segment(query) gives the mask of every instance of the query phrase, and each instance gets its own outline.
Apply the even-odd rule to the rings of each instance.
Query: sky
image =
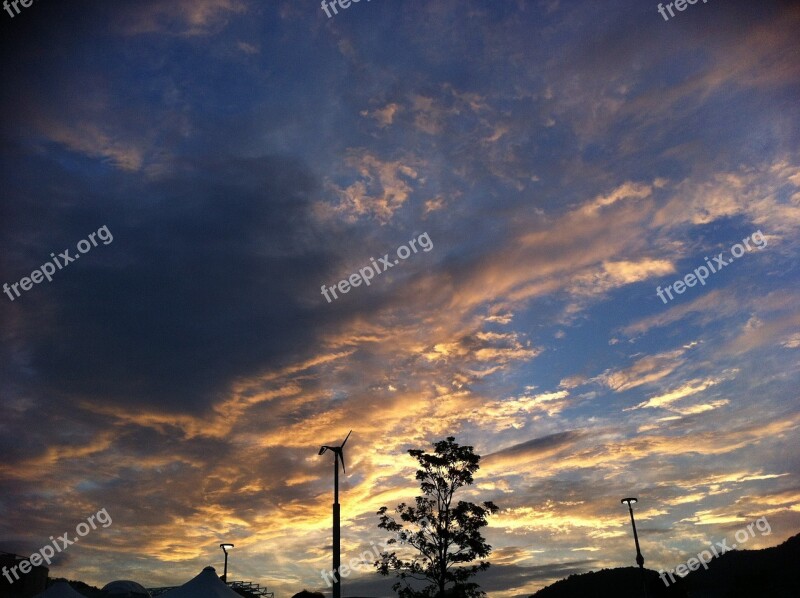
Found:
[[[415,462],[406,452],[452,435],[483,457],[465,500],[492,501],[501,509],[485,529],[493,566],[477,580],[492,598],[519,598],[570,574],[636,564],[629,515],[620,499],[632,495],[646,567],[671,570],[714,542],[727,540],[760,518],[769,523],[738,544],[743,548],[771,547],[800,532],[800,272],[800,6],[778,0],[697,2],[665,19],[651,0],[361,1],[328,16],[318,2],[298,0],[38,1],[13,16],[2,10],[0,241],[0,549],[27,556],[104,509],[113,523],[93,529],[55,556],[49,573],[97,585],[128,578],[150,587],[184,584],[208,564],[222,570],[221,542],[231,542],[229,578],[260,582],[285,598],[304,588],[329,591],[320,573],[331,566],[332,455],[317,456],[320,444],[338,444],[352,428],[341,482],[343,563],[387,539],[375,512],[416,497]],[[364,566],[344,580],[343,596],[391,596],[391,582]]]

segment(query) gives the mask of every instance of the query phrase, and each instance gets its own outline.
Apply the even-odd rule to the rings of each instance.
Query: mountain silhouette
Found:
[[[625,567],[571,575],[567,578],[559,581],[536,592],[531,598],[643,598],[643,590],[641,573],[637,567]],[[647,582],[648,598],[667,598],[678,594],[669,594],[655,571],[645,569],[645,575]]]
[[[676,582],[666,586],[656,571],[645,569],[649,598],[796,598],[800,593],[800,533],[778,546],[759,550],[732,550],[712,560],[708,570],[701,568],[682,579],[676,576]],[[643,598],[641,572],[635,567],[625,567],[569,576],[538,591],[530,598]]]

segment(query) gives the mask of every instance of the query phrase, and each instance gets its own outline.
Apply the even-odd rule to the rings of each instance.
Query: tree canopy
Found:
[[[479,468],[480,455],[475,454],[472,446],[460,446],[452,436],[435,443],[432,454],[416,449],[407,451],[420,464],[416,474],[422,494],[416,497],[414,506],[402,502],[394,509],[400,520],[386,513],[388,509],[384,505],[377,513],[380,517],[379,527],[396,535],[386,543],[390,546],[374,564],[382,575],[396,574],[397,582],[392,586],[400,598],[441,598],[451,593],[468,598],[482,597],[486,594],[470,579],[478,572],[487,569],[491,564],[486,560],[492,549],[479,531],[488,524],[488,517],[498,511],[498,507],[489,501],[478,504],[456,499],[455,495],[460,489],[473,483],[473,475]],[[392,550],[397,546],[402,547],[400,551]]]

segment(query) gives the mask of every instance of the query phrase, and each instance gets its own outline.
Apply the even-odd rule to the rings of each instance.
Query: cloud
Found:
[[[545,393],[532,396],[527,395],[488,403],[480,409],[473,412],[472,416],[476,422],[482,422],[499,430],[510,427],[518,429],[525,427],[531,419],[536,419],[531,415],[539,411],[543,412],[552,417],[561,412],[567,404],[562,400],[569,396],[568,391],[563,390],[555,392]]]
[[[586,214],[594,214],[604,207],[612,205],[624,199],[641,199],[649,197],[652,192],[652,187],[644,184],[628,181],[618,187],[608,194],[596,197],[594,200],[585,204],[581,207],[581,211]]]
[[[675,272],[675,266],[668,260],[645,259],[637,262],[631,261],[614,261],[604,262],[599,269],[588,269],[573,276],[570,292],[576,295],[592,296],[615,289],[622,286],[639,282]]]
[[[520,461],[540,459],[544,456],[550,456],[568,449],[578,440],[584,438],[584,433],[576,430],[557,433],[539,438],[535,438],[503,449],[485,456],[484,461],[487,467],[495,468],[512,463],[516,466]]]
[[[684,356],[688,349],[680,348],[640,358],[631,366],[625,369],[605,372],[599,379],[615,392],[621,392],[662,380],[680,366],[685,360]]]
[[[719,379],[696,379],[686,383],[682,386],[667,393],[653,397],[648,400],[626,410],[649,408],[670,407],[672,403],[701,392],[719,383]]]
[[[237,42],[237,46],[244,54],[251,55],[257,54],[261,51],[257,45],[248,43],[243,41]]]
[[[340,217],[351,223],[363,217],[373,218],[382,224],[388,223],[415,191],[413,184],[419,177],[416,169],[400,161],[383,161],[369,152],[353,152],[346,160],[347,165],[358,172],[358,179],[346,187],[342,187],[332,182],[327,183],[329,190],[338,200],[334,203],[316,203],[316,213],[322,219]]]
[[[687,225],[700,226],[727,218],[746,216],[752,223],[763,228],[766,235],[795,231],[800,225],[800,207],[785,199],[786,187],[797,189],[797,174],[800,168],[782,157],[771,164],[763,164],[756,166],[740,167],[738,171],[719,172],[706,176],[688,178],[675,185],[673,197],[656,212],[653,222],[655,226],[672,228]]]
[[[285,159],[267,158],[214,165],[216,179],[202,186],[176,179],[160,182],[158,194],[169,198],[151,205],[113,206],[100,217],[114,234],[114,243],[86,257],[79,268],[46,290],[50,307],[42,305],[45,314],[58,307],[58,319],[47,316],[52,336],[47,340],[35,334],[21,334],[16,342],[26,350],[44,388],[56,396],[119,404],[157,405],[164,410],[202,411],[229,391],[236,378],[260,371],[265,359],[275,359],[287,351],[286,339],[277,342],[277,332],[289,322],[299,323],[303,310],[298,289],[315,289],[325,277],[326,261],[305,238],[309,230],[306,211],[313,182],[303,170]],[[99,224],[94,213],[85,224],[71,225],[65,235],[71,246]],[[275,303],[279,309],[265,309],[260,299],[281,296],[299,298]],[[51,240],[33,254],[45,255],[53,249]],[[308,281],[304,285],[287,272],[299,274]],[[27,311],[25,321],[37,317],[37,311]],[[222,363],[218,359],[220,350],[229,356]]]
[[[185,36],[201,36],[213,33],[226,24],[229,16],[246,12],[247,4],[241,0],[177,0],[173,2],[165,3],[154,0],[144,0],[129,8],[124,7],[116,13],[120,27],[125,34],[131,36],[155,33],[166,33]]]
[[[368,116],[375,119],[381,127],[385,127],[389,126],[393,123],[395,115],[402,110],[402,107],[396,103],[392,102],[380,109],[377,109],[371,112],[367,111],[362,111],[362,116]]]
[[[86,123],[73,127],[69,127],[61,123],[53,123],[51,128],[43,132],[55,142],[63,144],[73,151],[84,153],[90,157],[108,159],[116,166],[123,170],[132,171],[138,171],[143,165],[143,150],[132,145],[120,135],[109,134],[100,130],[94,123]]]
[[[690,317],[701,319],[706,322],[729,318],[743,308],[750,307],[746,304],[742,304],[743,299],[735,294],[712,289],[687,303],[683,303],[671,305],[667,310],[632,322],[621,329],[622,334],[631,337],[643,334],[655,328],[662,328],[679,322]]]
[[[729,342],[725,348],[725,352],[739,354],[755,350],[766,345],[772,345],[783,340],[790,344],[800,325],[800,311],[783,315],[771,321],[766,322],[757,317],[751,318],[742,328],[738,336]]]

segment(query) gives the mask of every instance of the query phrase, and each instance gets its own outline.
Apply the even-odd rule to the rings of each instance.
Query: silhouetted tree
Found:
[[[384,577],[393,572],[398,579],[393,588],[400,598],[443,597],[452,593],[467,598],[474,598],[486,595],[475,582],[468,581],[478,572],[488,568],[491,564],[486,560],[491,550],[479,530],[487,524],[487,518],[499,510],[492,502],[485,502],[480,506],[470,502],[455,501],[454,495],[460,488],[473,483],[473,473],[479,469],[480,456],[475,454],[472,446],[459,446],[452,436],[435,443],[433,453],[426,453],[421,450],[408,450],[409,454],[417,460],[420,466],[416,473],[423,495],[416,497],[414,507],[401,502],[395,510],[403,523],[399,523],[387,513],[387,507],[383,506],[377,513],[380,517],[379,527],[395,534],[388,544],[406,544],[415,550],[407,560],[395,552],[384,551],[375,563],[377,569]],[[430,584],[422,589],[414,589],[410,583],[414,580]],[[416,527],[416,532],[406,528],[410,523]]]
[[[295,595],[291,598],[325,598],[324,594],[317,592],[310,592],[305,589]]]

